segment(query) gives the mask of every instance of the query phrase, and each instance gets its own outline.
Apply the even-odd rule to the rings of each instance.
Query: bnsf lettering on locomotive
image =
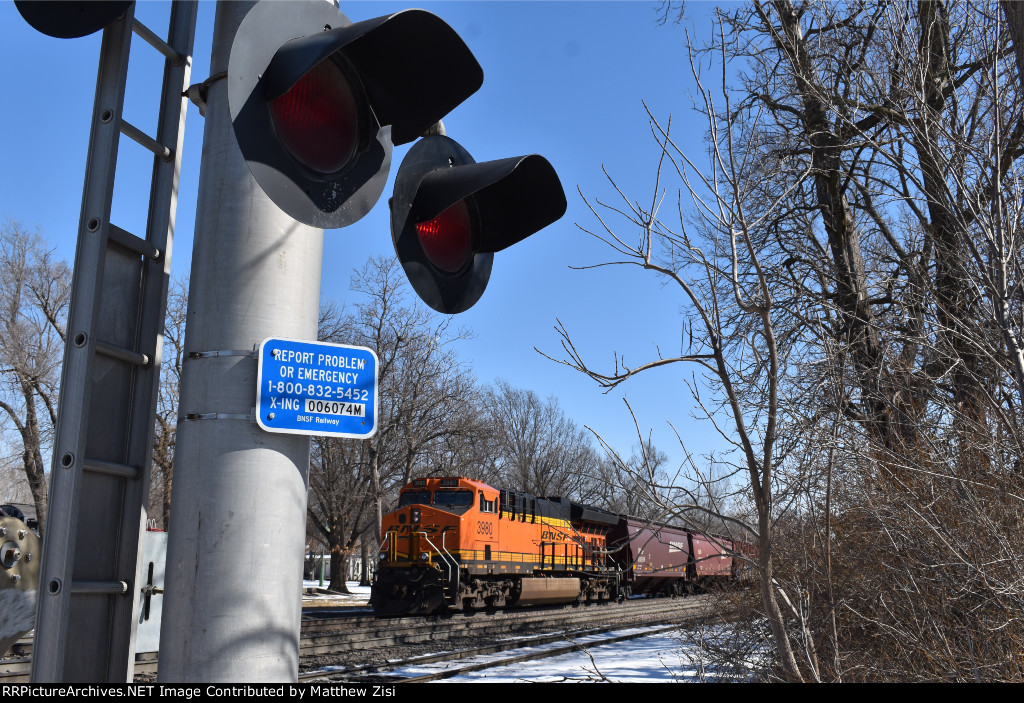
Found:
[[[387,532],[405,535],[415,532],[420,533],[434,534],[452,532],[456,530],[456,526],[448,525],[443,527],[435,525],[424,525],[420,526],[414,530],[414,526],[406,524],[407,525],[395,526],[388,528]]]
[[[543,530],[541,534],[541,540],[561,540],[567,537],[564,533],[556,531],[550,530]]]
[[[420,531],[426,532],[428,534],[436,534],[445,532],[454,529],[450,526],[446,526],[431,525],[427,526],[422,526]]]

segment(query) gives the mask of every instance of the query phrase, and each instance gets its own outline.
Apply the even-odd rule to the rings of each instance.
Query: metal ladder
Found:
[[[166,42],[134,19],[134,4],[116,21],[104,29],[86,169],[54,447],[31,676],[33,682],[123,682],[132,680],[139,593],[145,580],[139,558],[145,527],[152,445],[178,181],[187,100],[182,95],[189,83],[198,2],[173,2]],[[142,237],[125,231],[110,222],[118,148],[122,133],[155,154],[146,231]],[[166,56],[157,135],[153,139],[122,119],[132,32]]]

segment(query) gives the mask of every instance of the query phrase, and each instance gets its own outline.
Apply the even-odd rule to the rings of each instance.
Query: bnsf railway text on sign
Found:
[[[257,420],[260,427],[271,432],[333,436],[352,438],[367,438],[375,433],[377,421],[377,359],[373,351],[363,347],[277,338],[264,340],[259,352],[257,403]]]

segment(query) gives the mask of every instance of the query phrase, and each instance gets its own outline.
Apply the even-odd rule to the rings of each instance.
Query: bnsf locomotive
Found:
[[[753,556],[750,546],[661,524],[654,524],[579,503],[497,489],[466,477],[416,479],[401,490],[398,509],[383,517],[380,562],[370,598],[376,614],[385,615],[566,602],[607,601],[628,597],[631,593],[670,594],[690,593],[711,583],[738,580],[742,575],[744,562],[738,555]]]

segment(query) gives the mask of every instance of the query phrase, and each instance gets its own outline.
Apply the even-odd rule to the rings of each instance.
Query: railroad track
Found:
[[[625,632],[621,623],[611,623],[602,627],[577,630],[570,633],[550,633],[529,637],[517,637],[484,645],[390,661],[385,665],[368,665],[348,668],[330,667],[300,672],[299,682],[329,681],[351,683],[411,683],[432,681],[511,664],[559,656],[582,649],[610,644],[678,629],[679,624],[705,616],[708,611],[705,603],[692,602],[681,607],[671,608],[646,608],[649,615],[659,611],[673,623],[654,627],[648,626],[635,627]],[[428,667],[432,664],[441,664],[437,671],[409,677],[391,673],[405,669]],[[452,662],[466,661],[462,666],[452,667]],[[495,657],[491,655],[509,652],[508,656]]]
[[[516,648],[516,642],[533,642],[531,646],[565,639],[564,632],[592,635],[615,628],[622,629],[628,621],[671,622],[697,617],[705,612],[705,598],[675,599],[641,599],[622,604],[598,604],[572,607],[566,606],[527,611],[511,610],[488,614],[483,613],[428,617],[376,618],[362,608],[304,613],[300,639],[300,657],[305,660],[363,650],[383,650],[398,645],[412,645],[437,642],[455,638],[496,638],[515,634],[519,639],[486,647],[464,649],[461,658]],[[0,660],[0,683],[27,683],[30,669],[31,636],[18,642],[12,650],[19,658]],[[380,664],[357,667],[299,674],[301,681],[332,676],[367,675],[380,669]],[[137,656],[136,676],[153,676],[157,671],[157,662],[153,654]],[[560,633],[525,637],[529,633],[541,628],[549,630],[556,627]],[[431,656],[454,657],[451,652],[444,655],[428,655],[408,660],[425,664]],[[597,618],[608,622],[605,627],[595,629],[591,626]]]
[[[0,684],[29,683],[31,656],[20,656],[13,658],[0,660]],[[155,676],[157,669],[157,660],[154,654],[146,654],[137,656],[135,666],[135,676]]]
[[[385,619],[353,617],[303,623],[300,655],[340,654],[346,652],[436,641],[442,638],[498,636],[527,633],[539,629],[566,631],[591,628],[596,617],[620,625],[623,621],[658,618],[701,607],[706,598],[684,599],[642,599],[623,604],[593,605],[573,607],[568,606],[526,611],[508,610],[489,615],[482,613],[467,616],[459,614],[442,617],[397,618]]]

